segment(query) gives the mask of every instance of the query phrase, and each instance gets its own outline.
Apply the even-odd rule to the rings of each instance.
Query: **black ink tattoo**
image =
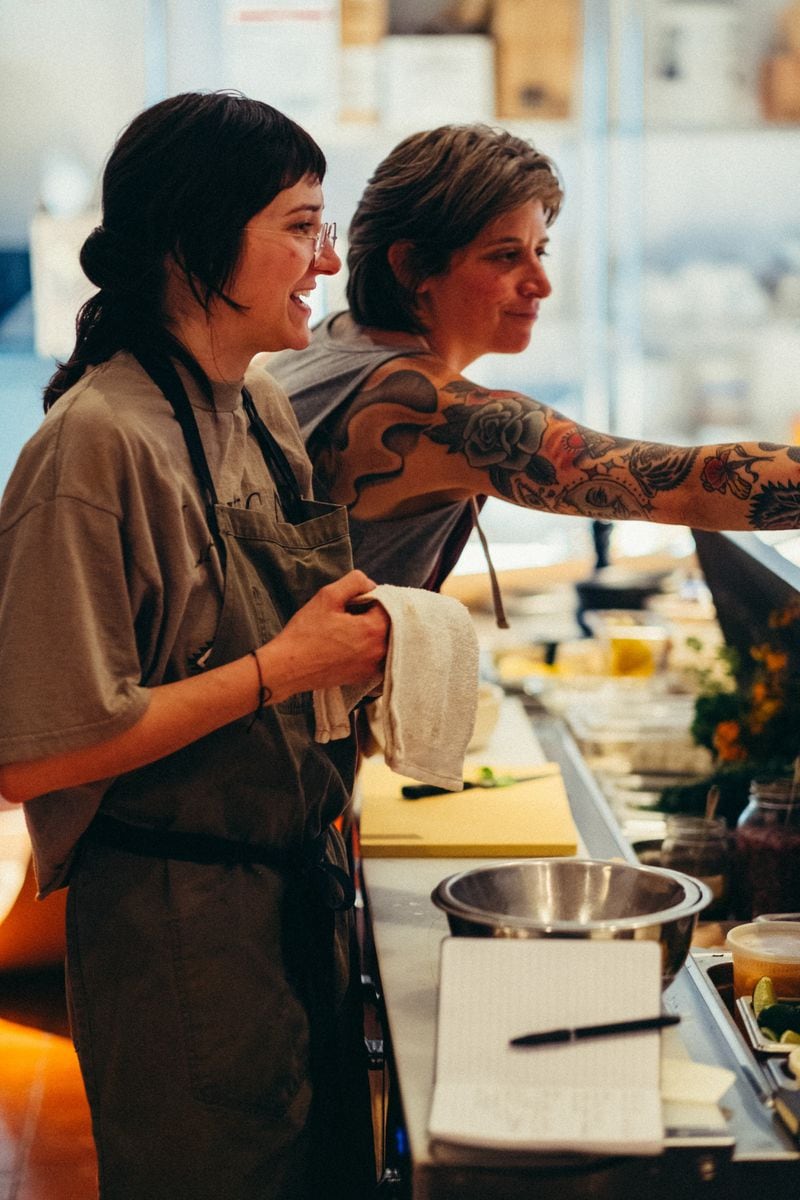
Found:
[[[612,436],[576,426],[567,434],[562,439],[563,446],[570,454],[575,465],[579,467],[583,466],[587,460],[594,461],[601,459],[612,450],[629,446],[629,440],[619,439]]]
[[[573,508],[578,514],[616,520],[636,519],[641,520],[651,519],[653,505],[640,501],[626,485],[610,479],[597,477],[585,480],[565,490],[559,498],[559,511],[565,506]]]
[[[784,452],[791,461],[800,463],[800,446],[787,446],[783,444],[764,442],[758,442],[757,444],[760,450],[772,452]]]
[[[437,390],[430,380],[419,372],[408,370],[401,370],[392,374],[376,386],[361,393],[347,406],[341,419],[322,425],[314,436],[331,444],[334,449],[341,451],[348,447],[348,428],[361,411],[373,405],[384,404],[403,407],[412,411],[427,414],[435,413],[438,406]]]
[[[486,471],[496,491],[510,500],[514,498],[514,475],[521,475],[539,485],[555,484],[556,476],[553,464],[539,453],[547,423],[546,411],[509,394],[500,399],[482,399],[490,394],[458,383],[448,385],[445,390],[461,393],[467,391],[481,399],[480,403],[450,405],[443,413],[445,424],[424,431],[426,437],[447,447],[448,454],[462,453],[473,468]]]
[[[758,529],[783,529],[800,527],[800,486],[793,484],[768,483],[752,499],[748,515],[752,527]]]
[[[436,412],[438,405],[437,390],[427,377],[416,371],[403,369],[393,373],[375,387],[366,390],[355,398],[339,419],[322,423],[309,442],[309,451],[324,477],[332,454],[342,454],[349,448],[351,423],[356,422],[361,412],[376,404],[398,407],[427,416]],[[414,449],[422,432],[410,416],[408,422],[398,422],[387,427],[380,437],[381,444],[391,453],[393,465],[359,475],[352,481],[356,497],[349,506],[354,506],[366,488],[395,478],[403,472],[404,457]]]
[[[646,497],[651,498],[660,492],[673,490],[684,482],[690,472],[699,452],[697,448],[692,447],[686,448],[647,443],[636,443],[627,458],[630,472],[642,489]]]

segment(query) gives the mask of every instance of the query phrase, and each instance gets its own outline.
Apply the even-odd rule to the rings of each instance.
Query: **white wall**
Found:
[[[76,154],[95,178],[118,133],[145,103],[145,34],[149,0],[0,0],[0,246],[15,247],[28,243],[28,225],[36,203],[42,163],[54,148]]]

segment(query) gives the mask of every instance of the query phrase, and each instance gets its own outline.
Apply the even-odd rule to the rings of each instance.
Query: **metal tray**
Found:
[[[752,996],[745,996],[737,999],[736,1004],[741,1020],[742,1025],[753,1048],[759,1053],[773,1055],[788,1055],[791,1050],[796,1048],[799,1043],[781,1043],[765,1038],[759,1027],[753,1008]],[[787,998],[781,997],[779,999],[787,999],[793,1003],[800,1003],[800,998],[792,997]]]

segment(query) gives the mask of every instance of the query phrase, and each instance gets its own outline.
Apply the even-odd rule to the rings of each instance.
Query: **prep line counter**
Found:
[[[529,1161],[519,1166],[446,1161],[431,1155],[426,1129],[433,1085],[440,941],[449,933],[445,914],[434,906],[429,896],[443,877],[491,860],[474,858],[366,858],[361,862],[367,930],[384,1011],[384,1033],[394,1096],[408,1148],[401,1162],[389,1145],[386,1165],[396,1167],[401,1180],[389,1194],[411,1200],[553,1200],[618,1198],[622,1200],[735,1197],[752,1200],[754,1186],[768,1187],[774,1197],[800,1195],[800,1155],[793,1141],[756,1092],[758,1071],[735,1032],[732,1022],[699,957],[692,956],[664,995],[665,1009],[681,1013],[680,1036],[687,1053],[696,1061],[727,1067],[736,1074],[736,1082],[722,1100],[734,1146],[710,1139],[668,1139],[664,1153],[656,1158],[626,1157]],[[495,736],[480,761],[508,764],[550,760],[560,765],[581,842],[578,854],[598,859],[615,857],[637,861],[563,722],[538,710],[529,714],[518,700],[506,699]]]

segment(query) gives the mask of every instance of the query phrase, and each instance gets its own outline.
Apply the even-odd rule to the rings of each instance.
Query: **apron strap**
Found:
[[[220,533],[215,508],[219,501],[193,409],[185,388],[172,360],[166,356],[139,351],[136,355],[137,360],[168,401],[180,425],[194,471],[204,493],[208,523],[224,568],[226,560],[225,545]],[[287,521],[294,524],[300,523],[304,518],[302,497],[298,483],[287,457],[259,414],[247,388],[242,388],[243,405],[266,465],[273,480],[282,510]]]
[[[218,503],[217,493],[193,410],[182,381],[171,359],[165,356],[138,351],[135,358],[160,390],[171,406],[181,428],[195,474],[204,493],[207,520],[224,569],[226,562],[226,549],[219,529],[215,508]]]
[[[318,836],[292,848],[280,848],[253,844],[202,833],[155,829],[134,825],[98,811],[84,835],[87,839],[116,849],[146,857],[164,858],[201,864],[257,864],[297,874],[304,879],[319,906],[335,912],[354,907],[355,889],[349,874],[327,857],[328,830],[323,830]]]
[[[302,522],[303,516],[303,500],[295,474],[282,448],[259,414],[248,389],[243,386],[242,393],[244,407],[250,421],[251,427],[274,480],[284,514],[287,520],[294,524]]]

